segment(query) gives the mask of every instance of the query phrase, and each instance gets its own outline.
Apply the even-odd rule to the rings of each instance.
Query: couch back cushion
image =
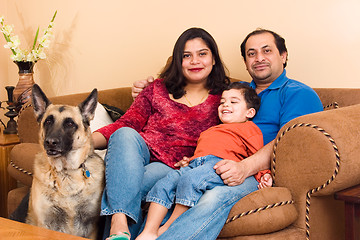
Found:
[[[316,91],[320,98],[322,103],[323,103],[323,106],[334,106],[335,103],[337,103],[339,108],[340,107],[344,107],[352,105],[359,104],[360,102],[360,89],[344,88],[314,88],[315,92]]]
[[[337,103],[339,107],[344,107],[360,103],[360,89],[340,88],[315,88],[315,90],[319,96],[324,106],[331,106]],[[120,88],[104,90],[99,91],[98,101],[103,104],[116,107],[124,111],[126,111],[130,106],[133,100],[131,96],[131,87],[126,87],[124,88]],[[38,143],[38,132],[39,128],[34,116],[32,107],[30,106],[22,110],[18,120],[18,128],[20,140],[22,142],[27,142]],[[55,104],[62,104],[77,105],[87,97],[89,93],[81,93],[77,94],[54,97],[49,100]],[[232,79],[232,81],[238,81],[238,79]]]

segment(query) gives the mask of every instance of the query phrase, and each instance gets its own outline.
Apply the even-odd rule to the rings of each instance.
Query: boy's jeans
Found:
[[[223,181],[213,168],[216,163],[223,159],[212,155],[208,155],[203,157],[199,157],[191,161],[189,165],[178,170],[174,170],[169,172],[166,177],[158,181],[148,194],[146,198],[146,202],[155,202],[164,206],[169,209],[171,208],[174,202],[185,206],[193,207],[199,200],[206,190],[210,190],[217,186],[224,185]]]

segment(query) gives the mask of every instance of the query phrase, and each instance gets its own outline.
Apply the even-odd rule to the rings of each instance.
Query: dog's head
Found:
[[[86,99],[76,107],[65,105],[53,105],[46,96],[39,86],[35,84],[32,89],[32,103],[35,115],[40,125],[40,144],[42,144],[48,156],[54,159],[59,158],[68,157],[69,154],[78,154],[78,149],[83,148],[89,145],[88,150],[89,151],[93,150],[90,143],[90,132],[89,123],[93,118],[97,103],[97,91],[95,88]]]

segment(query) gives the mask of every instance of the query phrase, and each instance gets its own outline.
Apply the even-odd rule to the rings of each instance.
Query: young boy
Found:
[[[250,120],[254,117],[260,106],[260,100],[255,91],[247,85],[235,82],[230,84],[228,88],[223,92],[220,104],[218,110],[219,118],[223,124],[212,127],[202,133],[199,137],[197,147],[194,154],[190,159],[184,158],[179,165],[184,166],[179,170],[172,171],[165,177],[157,182],[147,195],[146,201],[151,202],[145,227],[143,231],[135,240],[146,240],[155,239],[168,229],[172,222],[189,208],[194,206],[205,191],[220,185],[225,185],[223,181],[213,168],[216,163],[223,159],[227,159],[239,161],[253,154],[263,146],[263,138],[260,129]],[[259,183],[258,188],[268,187],[272,185],[272,180],[269,169],[258,173],[254,176]],[[176,193],[176,198],[174,211],[166,223],[160,229],[160,224],[173,204]],[[191,161],[189,165],[185,163]]]

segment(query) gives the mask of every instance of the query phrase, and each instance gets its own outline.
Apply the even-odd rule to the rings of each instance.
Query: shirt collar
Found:
[[[277,89],[281,87],[289,80],[286,76],[286,70],[284,69],[282,74],[266,89]],[[252,80],[250,84],[250,85],[254,90],[256,87],[256,85],[254,81]]]

